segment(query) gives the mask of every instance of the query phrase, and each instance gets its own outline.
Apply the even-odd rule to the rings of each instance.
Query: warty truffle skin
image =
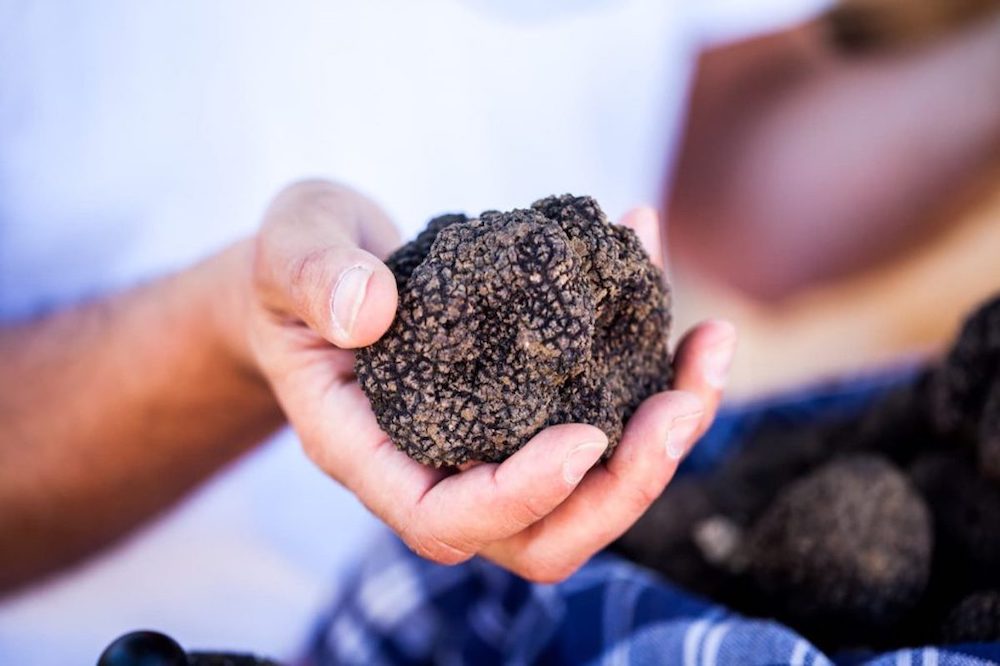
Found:
[[[399,302],[394,322],[381,340],[357,353],[356,374],[381,427],[399,448],[419,462],[435,466],[454,466],[470,461],[500,462],[508,457],[546,426],[570,422],[587,423],[602,429],[609,438],[608,455],[620,439],[624,424],[643,399],[668,387],[672,375],[667,341],[670,322],[668,294],[660,271],[651,263],[633,230],[610,224],[593,198],[566,195],[539,200],[531,208],[502,213],[488,210],[476,220],[453,214],[432,219],[425,231],[386,260],[397,279]]]
[[[928,508],[905,476],[888,461],[878,455],[862,454],[834,460],[790,485],[761,516],[748,537],[750,573],[759,590],[776,604],[775,612],[786,621],[837,641],[894,624],[915,607],[928,583],[932,553],[932,525]]]

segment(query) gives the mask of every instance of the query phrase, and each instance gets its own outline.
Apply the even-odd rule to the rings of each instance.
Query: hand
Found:
[[[312,461],[353,492],[376,515],[394,529],[415,552],[439,563],[454,564],[480,554],[528,579],[547,582],[562,580],[630,526],[666,486],[684,453],[712,421],[736,341],[732,326],[719,322],[700,325],[685,337],[676,354],[676,390],[654,395],[642,404],[628,424],[618,449],[607,463],[594,467],[608,445],[604,433],[584,423],[548,427],[502,464],[481,464],[453,474],[419,465],[398,450],[379,428],[367,400],[354,378],[352,349],[373,343],[386,331],[394,316],[397,300],[394,277],[380,259],[398,244],[398,236],[385,215],[371,202],[350,190],[319,181],[294,185],[278,196],[266,215],[256,243],[250,337],[254,355]],[[638,232],[652,256],[660,256],[656,213],[649,209],[637,209],[623,221]]]

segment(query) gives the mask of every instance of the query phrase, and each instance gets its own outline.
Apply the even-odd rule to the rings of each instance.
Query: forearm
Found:
[[[0,513],[0,592],[72,561],[108,543],[181,497],[184,493],[279,426],[282,417],[268,387],[249,362],[243,332],[250,280],[250,247],[244,243],[189,270],[142,287],[33,322],[0,331]]]
[[[813,28],[770,38],[753,45],[732,47],[706,57],[692,103],[691,124],[669,206],[674,249],[716,274],[760,296],[774,297],[807,282],[825,279],[874,263],[906,240],[916,240],[934,208],[988,169],[1000,148],[1000,20],[996,18],[925,49],[870,59],[844,59],[829,52]]]

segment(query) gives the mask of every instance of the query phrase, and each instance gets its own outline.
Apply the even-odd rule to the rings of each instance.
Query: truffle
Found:
[[[836,437],[836,449],[843,452],[865,452],[883,455],[898,465],[906,466],[923,453],[941,448],[943,444],[937,435],[930,416],[930,389],[934,372],[926,368],[922,368],[911,380],[890,389],[885,394],[864,407],[853,422],[843,427]]]
[[[935,539],[934,589],[942,595],[943,603],[954,603],[958,596],[989,586],[1000,586],[1000,572],[995,564],[1000,560],[1000,488],[978,474],[972,463],[958,454],[932,454],[916,459],[910,470],[910,476],[914,484],[923,495],[933,515]]]
[[[836,459],[788,486],[758,520],[748,536],[749,574],[763,595],[773,602],[775,613],[794,626],[806,629],[819,641],[859,640],[864,635],[899,621],[916,606],[927,584],[931,565],[932,531],[929,511],[906,477],[884,458],[865,454]]]
[[[965,598],[949,614],[942,627],[942,640],[947,643],[990,642],[1000,641],[1000,591],[988,590],[973,594]]]
[[[751,525],[786,486],[826,461],[831,455],[830,439],[841,427],[841,421],[832,420],[794,427],[784,421],[767,425],[749,433],[736,452],[710,472],[685,475],[672,481],[638,521],[615,543],[615,549],[631,560],[654,569],[685,588],[727,604],[744,613],[757,613],[761,607],[754,590],[746,585],[742,575],[746,566],[745,535]]]
[[[1000,481],[1000,381],[997,386],[993,388],[992,395],[986,403],[984,412],[980,421],[977,436],[977,456],[979,467],[983,475],[994,482]]]
[[[779,618],[824,648],[892,647],[921,644],[942,632],[949,641],[991,637],[982,633],[956,638],[956,618],[973,612],[987,624],[993,611],[982,599],[948,615],[963,598],[983,590],[1000,589],[1000,393],[1000,298],[993,298],[971,315],[944,359],[926,365],[870,403],[808,413],[797,406],[768,412],[767,418],[741,429],[739,447],[710,471],[677,479],[616,546],[624,555],[745,614]]]
[[[706,484],[700,478],[689,476],[675,479],[637,522],[615,543],[615,549],[624,556],[640,564],[657,570],[674,582],[698,593],[718,598],[728,579],[706,554],[696,538],[700,527],[718,516],[715,503]]]
[[[958,338],[945,359],[935,370],[931,379],[931,408],[934,424],[941,435],[959,443],[970,443],[976,445],[981,472],[1000,481],[1000,444],[996,441],[1000,435],[1000,356],[1000,298],[995,298],[980,308],[966,321]]]
[[[771,503],[780,492],[791,483],[830,459],[831,455],[831,434],[839,424],[835,421],[825,422],[815,421],[807,428],[792,428],[783,423],[767,424],[751,435],[735,454],[726,460],[707,480],[718,509],[744,526],[749,526]]]
[[[566,195],[546,198],[527,208],[505,213],[486,211],[476,220],[453,214],[432,219],[425,231],[386,260],[398,280],[399,302],[394,322],[381,340],[357,353],[356,373],[380,426],[398,447],[419,462],[435,466],[454,466],[470,461],[504,461],[545,426],[570,422],[588,423],[604,430],[610,442],[608,454],[619,441],[624,424],[643,399],[668,387],[672,372],[667,343],[670,320],[668,294],[660,271],[651,263],[636,235],[630,229],[610,224],[593,198]]]

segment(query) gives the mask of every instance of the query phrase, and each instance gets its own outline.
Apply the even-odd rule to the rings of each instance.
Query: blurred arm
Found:
[[[759,298],[778,299],[805,285],[865,268],[925,233],[930,210],[986,170],[1000,152],[1000,16],[924,48],[864,58],[843,57],[827,46],[819,23],[708,52],[702,58],[689,112],[689,126],[668,206],[671,248],[680,260]]]
[[[283,419],[264,380],[235,351],[247,348],[241,325],[246,299],[238,286],[249,282],[250,248],[243,244],[188,271],[125,293],[54,315],[37,322],[0,328],[0,592],[71,562],[99,548],[172,503],[200,481],[274,430]]]

